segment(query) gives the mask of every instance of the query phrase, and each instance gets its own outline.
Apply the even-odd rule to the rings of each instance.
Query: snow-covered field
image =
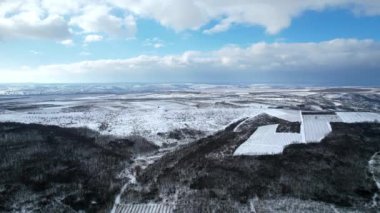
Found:
[[[330,122],[339,122],[342,120],[336,115],[303,115],[303,129],[302,127],[305,137],[305,142],[318,142],[322,140],[326,135],[332,131],[330,124]]]
[[[94,130],[99,131],[103,134],[108,134],[118,136],[140,135],[145,137],[159,145],[165,142],[170,143],[171,139],[161,137],[158,133],[165,133],[177,129],[185,128],[199,130],[209,134],[222,129],[233,121],[245,117],[253,117],[261,113],[267,113],[273,116],[292,121],[300,121],[299,111],[278,109],[269,109],[268,105],[256,103],[231,103],[231,99],[211,93],[193,94],[195,93],[184,93],[156,94],[146,93],[148,94],[108,95],[94,95],[74,97],[63,99],[54,97],[26,97],[22,99],[3,101],[3,106],[11,106],[11,110],[6,108],[0,111],[0,121],[6,121],[28,123],[35,123],[68,127],[87,127]]]
[[[365,122],[374,122],[378,121],[380,114],[376,113],[356,112],[341,112],[334,114],[303,114],[301,120],[301,128],[300,133],[280,133],[276,131],[278,124],[259,127],[250,138],[235,150],[234,155],[249,155],[272,154],[282,153],[285,146],[294,143],[300,143],[319,142],[324,138],[332,131],[330,123],[333,122],[344,122],[348,123]],[[239,127],[238,125],[234,131],[238,131]]]
[[[380,115],[379,113],[363,112],[337,112],[337,114],[341,119],[343,122],[348,123],[367,122],[380,122]]]
[[[276,124],[274,125],[270,125],[259,127],[255,132],[249,139],[236,149],[233,155],[250,155],[271,154],[275,154],[282,153],[284,147],[290,144],[295,143],[299,143],[302,139],[301,134],[297,133],[280,133],[276,132],[278,125]]]
[[[347,93],[338,92],[332,92],[321,95],[319,90],[308,88],[275,88],[262,85],[251,86],[225,85],[199,85],[187,84],[185,85],[45,85],[37,85],[33,86],[21,85],[0,86],[0,109],[0,122],[6,121],[28,123],[35,123],[68,127],[87,127],[101,133],[123,137],[131,135],[140,135],[158,144],[177,142],[176,139],[164,137],[162,133],[167,133],[177,129],[188,129],[199,130],[206,134],[211,134],[224,128],[233,122],[243,118],[252,118],[258,114],[265,113],[285,120],[302,122],[300,142],[317,142],[332,130],[329,123],[335,121],[354,122],[373,121],[380,120],[380,115],[376,113],[354,113],[340,112],[333,116],[323,115],[302,115],[300,109],[306,108],[320,111],[325,103],[330,107],[337,105],[348,108],[340,98],[348,96]],[[377,93],[377,89],[363,90],[365,94],[372,95]],[[368,104],[362,106],[373,106]]]
[[[144,136],[158,144],[165,142],[157,133],[168,132],[176,129],[187,128],[200,130],[206,133],[212,133],[223,128],[237,118],[246,117],[252,117],[262,113],[267,113],[274,116],[288,120],[295,121],[299,121],[299,113],[294,111],[275,109],[268,109],[262,106],[244,106],[236,108],[222,107],[217,107],[211,102],[201,102],[205,105],[197,108],[196,103],[190,101],[186,102],[179,102],[162,100],[148,101],[138,101],[122,103],[118,102],[111,102],[106,100],[105,103],[93,103],[89,109],[83,109],[74,110],[76,106],[87,106],[91,103],[81,103],[77,105],[70,102],[62,106],[46,108],[42,108],[32,111],[7,111],[0,114],[0,121],[9,121],[27,123],[35,123],[57,125],[67,127],[87,127],[91,129],[99,131],[104,134],[109,134],[119,136],[126,136],[135,134]]]

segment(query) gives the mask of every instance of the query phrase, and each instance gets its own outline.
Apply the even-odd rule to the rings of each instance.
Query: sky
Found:
[[[98,83],[121,82],[170,83],[255,83],[309,85],[365,85],[380,86],[380,0],[185,0],[0,0],[0,83]]]

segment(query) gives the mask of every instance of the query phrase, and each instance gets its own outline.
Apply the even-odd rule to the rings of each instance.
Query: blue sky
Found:
[[[72,1],[30,0],[29,5],[17,4],[17,0],[2,0],[0,4],[0,64],[1,82],[166,82],[222,82],[320,84],[354,85],[359,84],[377,85],[380,81],[379,65],[380,57],[380,2],[373,1],[337,0],[316,2],[287,0],[280,4],[276,1],[240,0],[235,2],[224,0],[217,4],[213,1],[165,0],[159,5],[147,0],[134,1],[124,0]]]

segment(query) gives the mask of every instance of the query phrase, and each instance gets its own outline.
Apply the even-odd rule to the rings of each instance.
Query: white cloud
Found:
[[[293,18],[308,10],[318,11],[330,8],[346,8],[353,11],[358,14],[367,15],[380,15],[380,2],[372,0],[321,0],[317,1],[313,0],[251,0],[237,0],[233,1],[227,0],[221,0],[217,1],[213,0],[164,0],[160,1],[142,0],[138,1],[132,0],[109,0],[116,5],[134,13],[139,16],[155,19],[163,25],[170,27],[178,31],[186,29],[191,29],[195,30],[200,28],[212,20],[219,20],[221,21],[210,29],[206,29],[204,33],[214,33],[228,30],[231,24],[245,24],[263,26],[269,34],[273,34],[277,33],[290,25]]]
[[[246,24],[264,27],[268,33],[275,34],[288,27],[294,18],[306,11],[320,11],[332,8],[341,8],[351,10],[355,15],[376,16],[380,15],[380,1],[372,0],[283,0],[217,0],[163,0],[159,1],[145,0],[69,0],[62,1],[53,0],[0,0],[0,38],[36,38],[60,40],[71,38],[70,28],[73,28],[81,33],[102,33],[113,36],[133,37],[136,30],[136,21],[134,17],[154,19],[162,25],[173,29],[177,31],[202,29],[206,33],[210,34],[228,30],[232,24]],[[216,23],[208,29],[203,28],[212,21]]]
[[[62,17],[54,15],[47,16],[46,18],[40,18],[37,13],[31,12],[23,12],[8,18],[0,17],[0,38],[6,39],[13,38],[30,38],[34,39],[38,38],[47,39],[51,39],[55,40],[66,39],[70,37],[70,33],[68,30],[67,24]]]
[[[101,5],[92,5],[84,8],[82,15],[72,17],[70,21],[70,25],[78,26],[86,33],[101,33],[103,32],[113,36],[133,37],[135,33],[136,29],[136,24],[133,16],[119,17],[111,13],[112,8],[107,6]]]
[[[97,42],[101,41],[103,40],[103,36],[99,35],[87,35],[85,38],[84,42],[86,43]]]
[[[164,47],[164,44],[160,43],[156,43],[155,45],[154,43],[154,48],[156,48],[156,49]]]
[[[146,39],[143,44],[145,46],[153,47],[157,49],[160,48],[164,47],[165,46],[164,42],[165,43],[164,41],[156,37],[150,39]]]
[[[356,13],[354,14],[361,15],[372,16],[376,16],[380,14],[380,5],[379,1],[375,0],[370,0],[352,1],[353,0],[349,1],[356,5],[351,9]]]
[[[54,14],[58,14],[63,15],[79,13],[80,12],[82,7],[87,4],[91,2],[92,1],[85,0],[66,0],[62,1],[54,0],[40,0],[40,4],[42,9],[44,9],[49,13]],[[93,1],[95,3],[100,3],[97,1]]]
[[[69,47],[74,45],[74,41],[70,39],[65,39],[67,40],[63,40],[58,43],[62,43],[61,44],[66,46]]]
[[[136,30],[135,18],[131,15],[122,15],[116,16],[112,10],[117,9],[106,0],[96,0],[92,1],[86,0],[67,0],[63,1],[51,0],[0,0],[0,39],[25,38],[34,38],[58,40],[62,40],[69,39],[73,36],[71,32],[74,29],[80,33],[104,33],[113,36],[120,36],[129,37],[133,36]]]
[[[202,5],[197,0],[193,1],[185,0],[168,0],[158,1],[142,0],[138,1],[130,0],[110,0],[112,3],[121,8],[123,8],[141,17],[152,18],[156,20],[164,26],[170,27],[178,31],[188,29],[193,29],[195,30],[199,28],[207,22],[209,17],[207,11],[201,9]]]
[[[0,3],[0,38],[6,39],[15,38],[30,38],[34,39],[38,38],[47,39],[60,40],[69,38],[70,34],[67,23],[64,18],[65,17],[55,14],[47,14],[40,6],[37,0],[26,1],[14,0],[2,0]]]
[[[228,30],[233,22],[232,20],[228,19],[223,19],[221,22],[213,26],[212,28],[204,30],[203,32],[206,34],[212,34],[221,32],[226,31]]]
[[[344,78],[346,72],[355,72],[365,77],[378,73],[380,69],[380,43],[371,40],[337,39],[329,41],[316,43],[256,43],[246,48],[235,46],[227,46],[219,50],[210,52],[188,51],[178,55],[156,56],[141,55],[133,58],[113,60],[106,60],[84,61],[76,63],[66,64],[46,65],[28,70],[28,76],[34,75],[33,79],[38,82],[43,81],[83,82],[96,81],[143,81],[151,78],[174,79],[180,79],[186,74],[193,77],[201,79],[205,76],[215,75],[228,80],[230,75],[248,81],[247,76],[254,75],[265,75],[265,73],[288,73],[295,72],[303,74],[316,73]],[[7,74],[0,71],[3,81],[8,82]],[[21,74],[19,80],[26,79],[21,76],[23,71],[16,71]]]

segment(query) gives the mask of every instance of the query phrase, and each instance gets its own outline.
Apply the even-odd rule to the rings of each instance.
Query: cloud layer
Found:
[[[178,31],[187,30],[201,30],[205,33],[210,34],[228,30],[232,24],[242,24],[255,25],[264,27],[267,33],[276,34],[291,24],[292,19],[309,10],[320,11],[331,8],[341,8],[351,10],[354,14],[371,16],[380,15],[380,1],[368,0],[283,0],[279,1],[275,0],[218,0],[163,0],[159,1],[145,0],[67,0],[63,1],[51,0],[0,0],[0,38],[4,39],[15,38],[37,38],[59,40],[68,40],[74,33],[85,34],[97,33],[111,36],[132,37],[136,31],[136,18],[146,18],[155,20],[162,25]],[[204,27],[212,21],[217,24],[208,29]]]
[[[380,61],[380,43],[370,40],[342,39],[314,43],[257,43],[245,48],[234,46],[227,46],[219,50],[210,52],[188,51],[178,55],[157,56],[151,55],[144,55],[126,59],[83,61],[78,63],[46,65],[34,68],[24,68],[17,70],[2,70],[2,81],[7,82],[21,81],[19,79],[27,79],[34,82],[135,82],[188,81],[201,81],[205,82],[214,80],[227,81],[232,80],[239,81],[256,82],[261,78],[297,75],[305,77],[305,81],[310,79],[315,74],[322,77],[337,76],[343,80],[348,73],[370,78],[375,75],[380,77]]]

